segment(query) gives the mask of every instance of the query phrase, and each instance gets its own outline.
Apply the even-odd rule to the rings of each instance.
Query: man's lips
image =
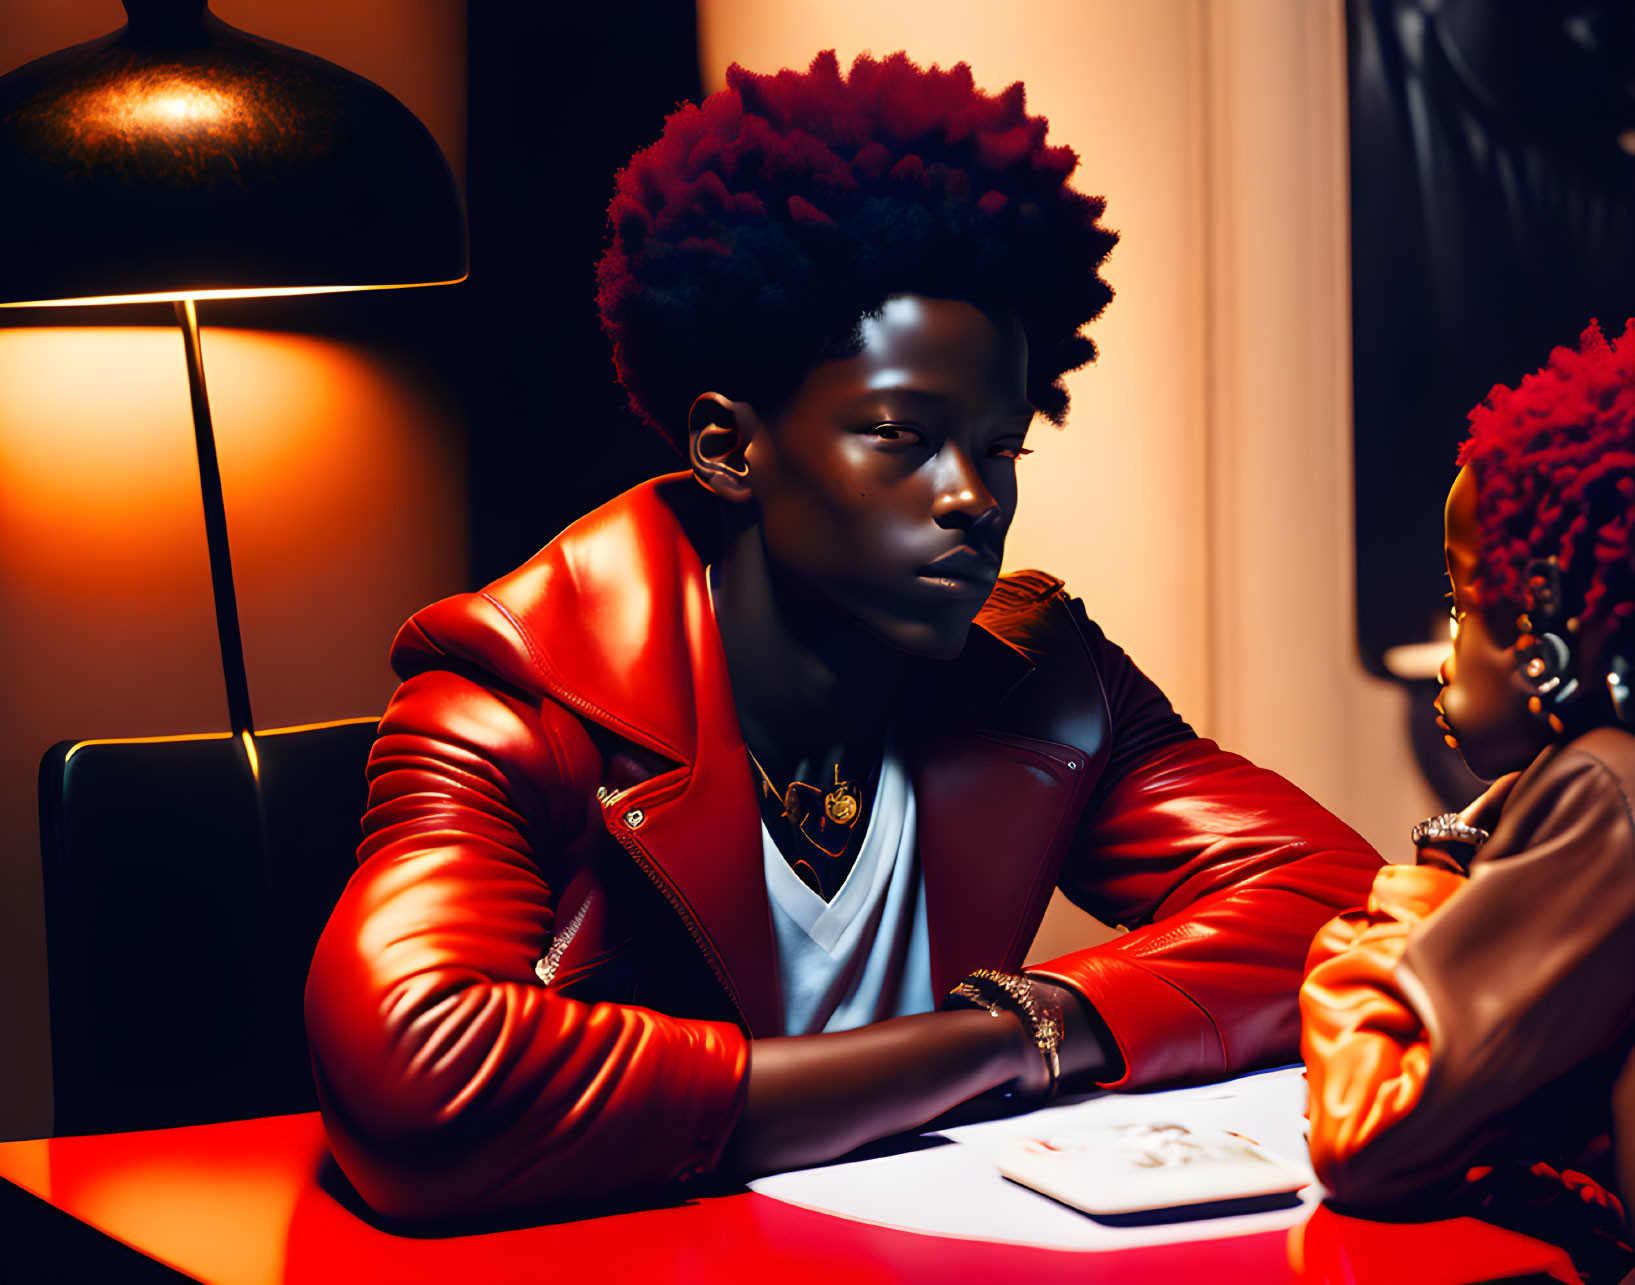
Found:
[[[1000,562],[998,555],[973,548],[967,545],[961,545],[942,554],[920,569],[919,575],[936,579],[951,579],[991,587],[997,579]]]

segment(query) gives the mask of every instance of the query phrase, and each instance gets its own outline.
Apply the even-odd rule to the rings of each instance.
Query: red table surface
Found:
[[[1360,1221],[1321,1208],[1303,1228],[1101,1254],[1052,1250],[914,1233],[825,1215],[752,1193],[698,1199],[680,1206],[473,1235],[414,1237],[384,1232],[351,1213],[317,1182],[326,1147],[316,1113],[145,1132],[0,1143],[0,1176],[77,1219],[190,1276],[220,1285],[390,1281],[406,1284],[545,1279],[716,1282],[749,1279],[780,1284],[864,1285],[897,1281],[1026,1281],[1033,1285],[1102,1281],[1297,1282],[1445,1285],[1533,1273],[1577,1283],[1567,1256],[1552,1246],[1469,1219],[1407,1226]]]

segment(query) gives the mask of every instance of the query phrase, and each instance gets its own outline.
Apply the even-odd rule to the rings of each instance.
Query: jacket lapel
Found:
[[[490,595],[512,612],[550,695],[611,731],[674,762],[678,766],[600,800],[605,824],[681,918],[749,1029],[757,1036],[781,1033],[781,1008],[771,914],[762,869],[760,819],[717,628],[710,609],[704,569],[720,533],[714,502],[687,472],[643,483],[574,524],[527,565],[492,588]]]
[[[621,842],[682,918],[752,1035],[763,1036],[782,1034],[782,1009],[773,926],[762,866],[761,824],[743,745],[734,728],[732,738],[701,746],[697,763],[637,785],[603,802],[608,831]]]
[[[709,602],[704,566],[687,540],[673,542],[680,549],[679,592],[671,619],[652,619],[652,627],[680,663],[687,701],[659,701],[673,720],[684,703],[688,724],[683,739],[691,761],[603,801],[605,818],[614,837],[624,844],[679,912],[753,1036],[777,1035],[782,1032],[782,1009],[771,911],[763,873],[760,813],[733,700],[724,654]],[[633,708],[627,717],[633,721],[643,716]]]

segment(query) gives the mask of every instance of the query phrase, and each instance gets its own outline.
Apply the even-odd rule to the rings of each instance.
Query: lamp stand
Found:
[[[175,302],[175,316],[182,329],[187,363],[195,437],[218,636],[232,733],[239,738],[254,731],[231,564],[222,489],[204,373],[195,303],[191,298]]]

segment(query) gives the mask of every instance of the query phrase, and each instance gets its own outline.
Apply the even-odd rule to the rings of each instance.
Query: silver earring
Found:
[[[1611,659],[1606,679],[1616,718],[1626,726],[1635,725],[1635,694],[1630,685],[1631,669],[1630,663],[1621,654],[1614,654]]]

